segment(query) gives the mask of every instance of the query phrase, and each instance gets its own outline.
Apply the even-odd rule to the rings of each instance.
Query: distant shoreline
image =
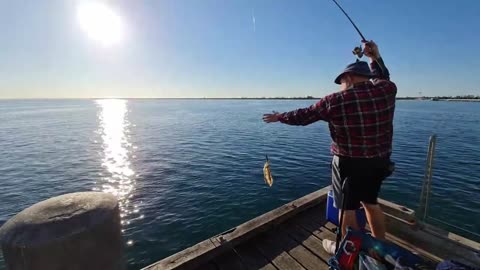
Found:
[[[238,98],[234,97],[216,98],[141,98],[119,97],[110,97],[108,98],[0,98],[0,101],[30,100],[34,101],[35,100],[88,100],[111,99],[116,99],[139,100],[318,100],[322,97],[260,97],[242,97]],[[433,97],[397,97],[396,100],[419,101],[438,101],[461,102],[480,102],[480,98],[449,98],[441,97],[443,98]]]
[[[396,100],[402,100],[421,101],[439,101],[458,102],[480,102],[480,98],[448,98],[428,97],[397,97]]]

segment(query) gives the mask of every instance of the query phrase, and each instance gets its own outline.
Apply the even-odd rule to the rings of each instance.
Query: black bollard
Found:
[[[5,223],[0,229],[0,240],[7,269],[18,270],[29,269],[33,270],[40,269],[56,270],[65,269],[125,269],[124,244],[122,237],[118,201],[113,195],[100,192],[78,192],[55,197],[38,203],[22,211]]]

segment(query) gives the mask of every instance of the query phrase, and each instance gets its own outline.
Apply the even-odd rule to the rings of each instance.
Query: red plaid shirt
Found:
[[[397,89],[395,84],[389,80],[388,70],[384,67],[386,75],[382,75],[378,64],[373,64],[370,69],[381,78],[370,81],[355,84],[353,88],[328,95],[310,107],[284,113],[279,117],[282,123],[293,125],[307,125],[320,120],[328,121],[332,141],[331,150],[334,155],[359,158],[389,157],[392,151],[393,123],[396,93]]]

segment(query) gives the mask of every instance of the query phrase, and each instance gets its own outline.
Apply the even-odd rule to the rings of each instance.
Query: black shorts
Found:
[[[340,209],[342,208],[342,201],[343,197],[342,186],[345,180],[348,179],[346,186],[346,198],[344,210],[354,210],[359,208],[362,202],[369,204],[377,204],[378,195],[383,181],[390,173],[390,165],[391,163],[389,158],[354,158],[334,156],[332,163],[332,183],[334,194],[334,198],[335,206]]]

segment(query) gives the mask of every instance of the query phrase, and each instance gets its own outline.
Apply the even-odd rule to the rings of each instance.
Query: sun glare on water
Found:
[[[80,26],[90,39],[100,44],[105,47],[110,47],[121,42],[124,38],[124,24],[121,16],[114,11],[106,2],[100,1],[81,1],[77,7],[77,18]]]
[[[96,133],[101,137],[100,143],[102,151],[100,153],[100,162],[103,169],[93,189],[95,191],[100,191],[112,194],[117,197],[119,204],[121,221],[122,225],[128,226],[132,221],[144,219],[140,211],[139,206],[132,201],[136,188],[136,175],[133,169],[133,161],[135,148],[132,144],[130,135],[133,124],[129,120],[129,116],[128,101],[119,99],[102,99],[94,101],[98,108],[98,129]],[[134,241],[128,240],[127,245],[132,245]]]

